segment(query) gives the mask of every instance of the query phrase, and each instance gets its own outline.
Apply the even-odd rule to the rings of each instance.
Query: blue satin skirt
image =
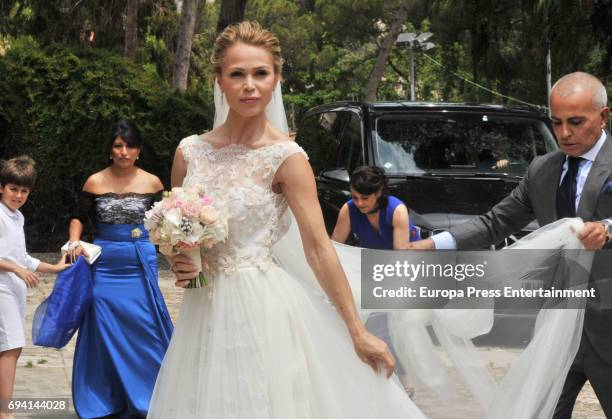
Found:
[[[162,361],[170,341],[173,328],[171,320],[157,282],[157,258],[154,246],[148,239],[148,234],[142,225],[110,224],[98,224],[96,243],[102,247],[102,254],[93,266],[93,302],[79,331],[74,358],[72,387],[75,410],[81,418],[95,418],[113,414],[123,418],[132,415],[146,416],[151,396]],[[141,234],[139,238],[132,238],[132,230],[139,228]]]

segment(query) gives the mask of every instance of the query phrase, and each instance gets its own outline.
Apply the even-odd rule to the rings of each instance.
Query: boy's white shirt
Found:
[[[20,210],[12,211],[5,205],[0,202],[0,259],[9,261],[31,271],[36,271],[40,262],[39,260],[30,256],[26,251],[25,238],[23,229],[24,223],[24,218]],[[5,277],[15,277],[21,281],[14,273],[0,271],[0,278]]]
[[[16,348],[25,346],[25,324],[26,302],[28,289],[24,281],[16,273],[5,271],[0,271],[0,351]],[[11,262],[31,271],[35,271],[39,264],[39,260],[28,255],[26,251],[23,227],[24,223],[23,215],[18,211],[13,211],[0,202],[0,259]]]

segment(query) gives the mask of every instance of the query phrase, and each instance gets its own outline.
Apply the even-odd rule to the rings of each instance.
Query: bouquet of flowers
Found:
[[[187,288],[199,288],[208,284],[202,271],[201,248],[211,248],[216,244],[226,240],[228,232],[227,219],[221,215],[214,206],[214,198],[205,195],[199,188],[172,188],[171,192],[165,192],[162,200],[155,203],[151,209],[145,213],[144,226],[150,232],[150,241],[160,246],[160,251],[165,254],[174,254],[178,252],[187,255],[196,267],[199,275],[191,281]]]

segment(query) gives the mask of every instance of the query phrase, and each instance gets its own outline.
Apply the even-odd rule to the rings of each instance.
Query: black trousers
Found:
[[[612,365],[605,362],[597,353],[592,346],[587,336],[583,334],[578,352],[568,374],[559,400],[553,418],[556,419],[571,419],[572,412],[577,396],[588,379],[596,395],[606,416],[612,419]]]

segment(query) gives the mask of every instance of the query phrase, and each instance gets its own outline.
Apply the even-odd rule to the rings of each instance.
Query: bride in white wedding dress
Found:
[[[205,253],[209,287],[186,290],[172,340],[158,377],[148,414],[149,418],[274,419],[405,419],[425,417],[398,384],[389,378],[395,362],[384,343],[366,331],[361,320],[371,313],[357,311],[354,301],[360,299],[361,249],[330,243],[322,220],[313,174],[303,150],[288,138],[279,82],[282,62],[277,38],[250,21],[226,29],[216,41],[212,59],[217,79],[215,95],[215,130],[183,139],[177,149],[172,171],[172,186],[200,186],[216,199],[219,209],[228,215],[229,240]],[[390,317],[390,333],[403,364],[412,366],[413,377],[434,391],[439,399],[423,400],[418,389],[416,399],[423,409],[446,405],[431,417],[485,417],[491,419],[550,418],[580,341],[584,309],[540,310],[529,344],[516,354],[503,377],[489,368],[485,358],[490,348],[474,346],[471,339],[486,334],[493,326],[493,310],[395,310]],[[550,224],[517,243],[514,249],[581,249],[577,234],[583,221],[572,219]],[[178,286],[186,286],[196,270],[185,256],[177,255],[171,258]],[[572,259],[588,273],[592,253],[578,252]],[[459,399],[452,399],[451,372],[464,386]],[[504,273],[508,279],[525,280],[521,267]],[[464,415],[457,411],[473,399],[479,408]],[[449,356],[450,368],[439,355],[442,349]],[[440,345],[434,345],[429,332],[434,333]],[[586,286],[576,280],[574,286]]]
[[[404,419],[424,417],[397,383],[389,378],[395,363],[385,344],[366,330],[358,315],[347,280],[325,229],[317,197],[314,177],[304,151],[268,121],[265,112],[280,78],[281,60],[278,39],[255,23],[243,22],[225,29],[215,43],[212,60],[224,104],[230,108],[224,123],[209,133],[184,138],[178,147],[172,169],[172,186],[200,186],[216,200],[218,208],[228,215],[229,233],[227,241],[205,252],[209,287],[186,290],[175,331],[156,383],[148,418],[316,419]],[[328,299],[311,290],[272,261],[272,247],[288,228],[283,216],[289,206],[295,217],[308,263]],[[171,258],[178,286],[185,286],[194,276],[194,266],[181,254]]]

